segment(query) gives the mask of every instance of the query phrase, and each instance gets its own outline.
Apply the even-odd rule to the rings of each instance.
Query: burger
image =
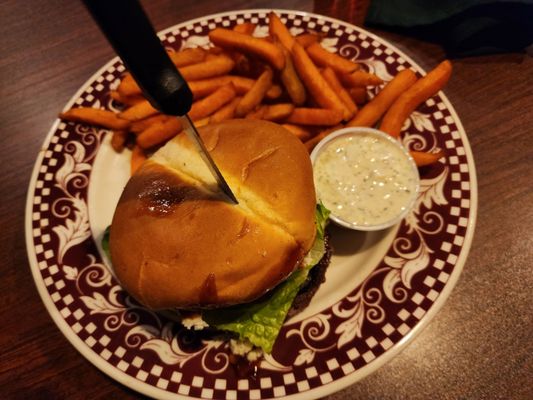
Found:
[[[116,207],[109,235],[110,256],[117,278],[129,294],[146,307],[157,310],[174,310],[181,315],[184,326],[193,329],[207,327],[228,333],[236,352],[261,351],[270,353],[283,323],[293,306],[301,308],[323,278],[323,270],[313,274],[311,269],[322,261],[322,268],[327,265],[329,255],[326,249],[324,228],[327,220],[327,210],[316,203],[311,164],[307,150],[296,137],[279,125],[264,121],[240,119],[201,127],[199,132],[207,148],[238,200],[238,204],[231,203],[221,191],[194,146],[185,135],[179,135],[154,153],[129,180]]]

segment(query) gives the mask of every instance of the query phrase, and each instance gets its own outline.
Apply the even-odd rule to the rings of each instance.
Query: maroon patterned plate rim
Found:
[[[404,145],[417,150],[446,149],[446,160],[422,172],[421,194],[415,210],[400,225],[382,261],[347,296],[296,322],[290,321],[284,326],[272,355],[263,361],[256,379],[238,379],[228,363],[227,348],[219,343],[191,337],[170,320],[140,307],[122,291],[105,265],[91,235],[87,202],[90,179],[96,155],[105,144],[106,131],[58,121],[53,125],[37,158],[29,187],[26,208],[26,243],[32,273],[43,302],[60,330],[80,353],[106,374],[129,387],[150,396],[160,398],[307,398],[324,396],[352,384],[381,366],[401,350],[439,310],[455,284],[463,267],[472,241],[477,211],[477,184],[472,153],[460,120],[444,94],[439,93],[416,112],[405,125]],[[314,14],[287,10],[276,10],[295,34],[305,29],[321,31],[326,35],[325,46],[359,62],[386,80],[395,72],[407,67],[423,73],[419,66],[395,47],[365,30],[335,19]],[[228,27],[246,21],[258,23],[257,35],[263,34],[268,10],[260,9],[220,13],[185,22],[161,32],[160,37],[168,47],[205,45],[205,33],[216,26]],[[116,57],[94,74],[70,100],[65,109],[74,105],[114,107],[107,94],[124,68]]]

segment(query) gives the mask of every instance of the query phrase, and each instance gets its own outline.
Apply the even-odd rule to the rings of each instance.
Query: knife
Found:
[[[207,150],[201,138],[187,114],[191,108],[193,97],[191,90],[167,54],[138,0],[82,0],[116,52],[122,60],[142,90],[145,96],[154,108],[165,114],[180,118],[184,130],[193,143],[216,180],[220,189],[237,205],[238,201]]]

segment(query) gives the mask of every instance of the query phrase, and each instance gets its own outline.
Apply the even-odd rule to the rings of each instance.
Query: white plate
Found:
[[[335,252],[326,279],[305,311],[285,323],[271,356],[262,361],[256,378],[239,378],[228,360],[228,349],[221,343],[194,338],[176,323],[135,304],[118,285],[99,250],[101,234],[109,223],[117,200],[129,174],[128,154],[117,155],[110,148],[108,131],[57,121],[50,131],[36,162],[28,193],[26,216],[26,241],[32,272],[41,297],[52,317],[68,340],[90,361],[108,375],[129,387],[150,396],[160,398],[311,398],[324,396],[354,383],[391,359],[438,311],[454,285],[462,269],[472,240],[477,208],[477,188],[473,158],[461,123],[449,101],[441,92],[413,114],[405,127],[403,144],[417,150],[446,149],[446,160],[422,171],[421,192],[416,208],[400,225],[383,232],[360,233],[331,228]],[[362,29],[338,20],[308,13],[278,10],[294,35],[308,29],[323,32],[326,36],[323,44],[331,50],[362,63],[386,81],[400,69],[409,67],[420,73],[424,72],[410,58],[385,41]],[[165,30],[160,35],[166,45],[175,49],[207,44],[206,32],[217,26],[229,27],[247,20],[257,24],[256,35],[265,35],[268,10],[247,10],[203,17]],[[108,91],[115,86],[124,68],[116,57],[88,80],[64,108],[75,105],[114,108]]]

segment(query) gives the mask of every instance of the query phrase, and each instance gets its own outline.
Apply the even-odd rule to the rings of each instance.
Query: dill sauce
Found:
[[[386,224],[404,214],[411,205],[418,191],[418,173],[411,160],[399,146],[387,138],[374,134],[364,133],[353,135],[342,135],[325,144],[316,157],[314,164],[314,179],[318,197],[333,215],[352,225],[367,227]]]

